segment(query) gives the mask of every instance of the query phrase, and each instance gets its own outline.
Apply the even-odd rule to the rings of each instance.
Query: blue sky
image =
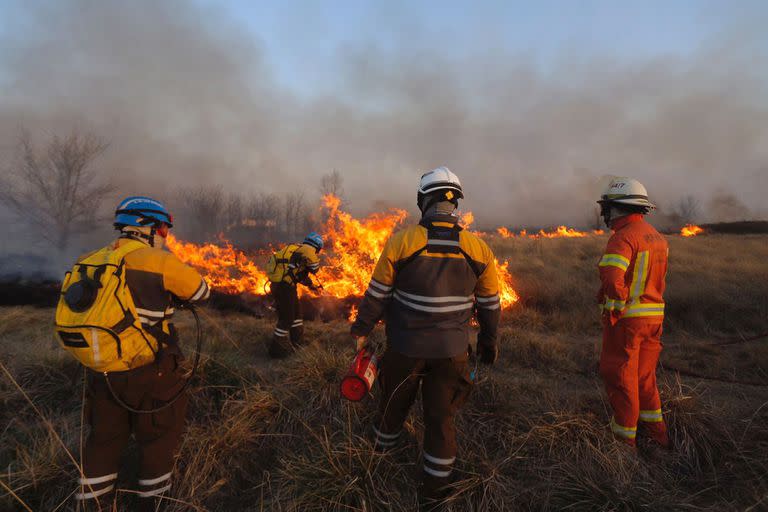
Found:
[[[616,57],[622,59],[644,60],[660,56],[687,56],[716,36],[723,27],[723,19],[748,15],[754,5],[760,13],[759,2],[730,2],[703,0],[648,1],[550,0],[522,2],[502,1],[449,2],[443,1],[326,1],[286,0],[279,2],[260,2],[234,0],[224,4],[232,18],[244,24],[265,49],[270,68],[280,82],[302,93],[333,80],[335,56],[345,49],[369,45],[383,51],[414,45],[436,49],[444,55],[457,57],[492,51],[525,56],[545,70],[557,59],[565,55]],[[205,6],[219,5],[206,0]]]

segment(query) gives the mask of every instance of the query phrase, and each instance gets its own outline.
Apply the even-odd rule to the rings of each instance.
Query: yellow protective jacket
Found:
[[[272,283],[282,282],[290,284],[305,283],[309,273],[315,274],[319,269],[320,265],[319,257],[315,248],[306,244],[289,244],[272,255],[267,265],[268,271],[268,277]]]
[[[381,318],[385,318],[388,343],[397,352],[414,358],[444,358],[457,356],[465,352],[469,343],[470,321],[475,310],[480,328],[478,342],[487,346],[495,346],[500,315],[499,287],[494,255],[485,242],[458,226],[456,217],[448,215],[435,215],[393,235],[387,243],[377,264],[351,330],[354,335],[367,336]]]
[[[123,361],[122,365],[118,363],[109,371],[137,368],[153,362],[159,346],[158,337],[163,336],[154,334],[160,332],[168,336],[173,335],[169,323],[174,313],[172,302],[173,296],[184,302],[197,302],[208,298],[210,291],[205,281],[195,269],[183,263],[174,255],[166,250],[154,248],[133,239],[120,238],[115,241],[114,246],[119,247],[125,244],[134,244],[141,243],[140,247],[128,253],[125,257],[125,273],[126,285],[132,297],[141,326],[145,330],[151,346],[145,344],[142,350],[133,356],[130,361]]]

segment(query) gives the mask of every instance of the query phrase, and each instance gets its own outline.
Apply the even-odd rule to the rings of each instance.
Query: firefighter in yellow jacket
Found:
[[[421,223],[394,234],[387,243],[379,260],[351,330],[357,349],[364,348],[366,338],[380,319],[385,318],[387,347],[381,361],[379,410],[373,428],[377,448],[385,450],[395,446],[400,438],[404,422],[421,386],[424,413],[423,482],[421,497],[423,503],[435,503],[445,496],[457,453],[454,418],[468,396],[472,386],[468,366],[471,319],[475,311],[480,328],[476,350],[482,362],[492,365],[497,357],[497,328],[500,317],[500,302],[495,258],[485,242],[460,227],[455,211],[463,194],[459,178],[444,166],[422,175],[418,193],[418,205],[422,213]]]
[[[170,214],[160,202],[147,197],[128,197],[118,205],[114,225],[120,232],[119,238],[109,246],[81,258],[75,266],[82,275],[81,284],[96,284],[90,302],[95,304],[88,310],[89,286],[74,286],[72,274],[65,279],[64,290],[56,315],[57,333],[63,346],[88,367],[86,417],[91,429],[82,454],[83,474],[79,481],[80,488],[75,497],[86,510],[109,510],[114,497],[121,455],[132,436],[138,444],[139,468],[136,510],[156,510],[171,487],[174,457],[183,436],[188,399],[184,383],[183,357],[171,319],[174,312],[173,301],[196,302],[208,298],[208,285],[197,272],[163,249],[164,240],[173,222]],[[104,317],[113,308],[124,317],[113,326],[111,319],[104,328]],[[98,290],[109,286],[109,279],[118,283],[108,296],[98,296]],[[90,325],[77,325],[83,321],[67,321],[86,314]],[[113,264],[108,261],[117,254]],[[96,255],[106,255],[101,261]]]
[[[301,284],[313,289],[318,288],[312,281],[310,274],[316,274],[320,267],[319,254],[323,247],[324,243],[322,236],[316,232],[312,232],[305,238],[301,244],[290,244],[273,254],[268,264],[271,292],[274,302],[278,318],[269,349],[270,356],[274,358],[282,358],[291,354],[303,341],[303,319],[298,294],[297,285]]]

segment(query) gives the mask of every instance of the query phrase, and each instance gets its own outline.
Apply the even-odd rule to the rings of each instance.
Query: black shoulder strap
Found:
[[[395,264],[395,268],[396,272],[400,272],[426,250],[430,253],[455,254],[461,254],[465,259],[473,272],[478,279],[482,273],[482,269],[478,265],[460,245],[460,233],[463,228],[457,224],[450,228],[446,228],[433,226],[429,220],[422,219],[420,225],[424,226],[427,230],[427,244],[403,260]]]

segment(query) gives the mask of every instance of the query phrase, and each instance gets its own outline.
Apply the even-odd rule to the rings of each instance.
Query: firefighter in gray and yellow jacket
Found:
[[[282,358],[291,354],[303,341],[303,319],[298,294],[297,286],[301,284],[312,289],[319,288],[312,282],[310,274],[316,274],[320,267],[319,253],[322,249],[324,244],[322,236],[315,231],[306,236],[301,244],[289,244],[273,254],[268,263],[270,287],[278,318],[269,349],[269,355],[274,358]]]
[[[394,234],[387,243],[379,260],[351,330],[358,351],[365,346],[365,339],[380,319],[385,318],[387,347],[381,361],[379,410],[373,426],[376,445],[380,450],[394,447],[401,435],[403,424],[421,386],[425,427],[423,454],[423,484],[421,496],[423,501],[436,502],[445,496],[457,453],[454,419],[473,387],[468,368],[470,323],[475,311],[480,328],[476,350],[482,362],[492,365],[497,357],[497,328],[500,317],[500,301],[495,258],[485,242],[460,227],[455,211],[463,194],[459,178],[444,166],[422,175],[418,195],[418,205],[422,213],[421,223]]]
[[[90,430],[82,455],[83,474],[79,480],[80,490],[74,496],[83,508],[91,510],[110,510],[115,491],[121,455],[132,436],[138,444],[139,468],[136,510],[156,510],[171,487],[174,458],[183,436],[188,399],[185,385],[183,358],[171,319],[174,312],[173,302],[195,302],[206,299],[209,294],[208,286],[199,273],[161,248],[174,219],[161,203],[148,197],[130,197],[120,202],[113,225],[121,232],[119,238],[108,246],[82,257],[64,280],[62,297],[56,311],[56,331],[63,347],[88,368],[86,415]]]

